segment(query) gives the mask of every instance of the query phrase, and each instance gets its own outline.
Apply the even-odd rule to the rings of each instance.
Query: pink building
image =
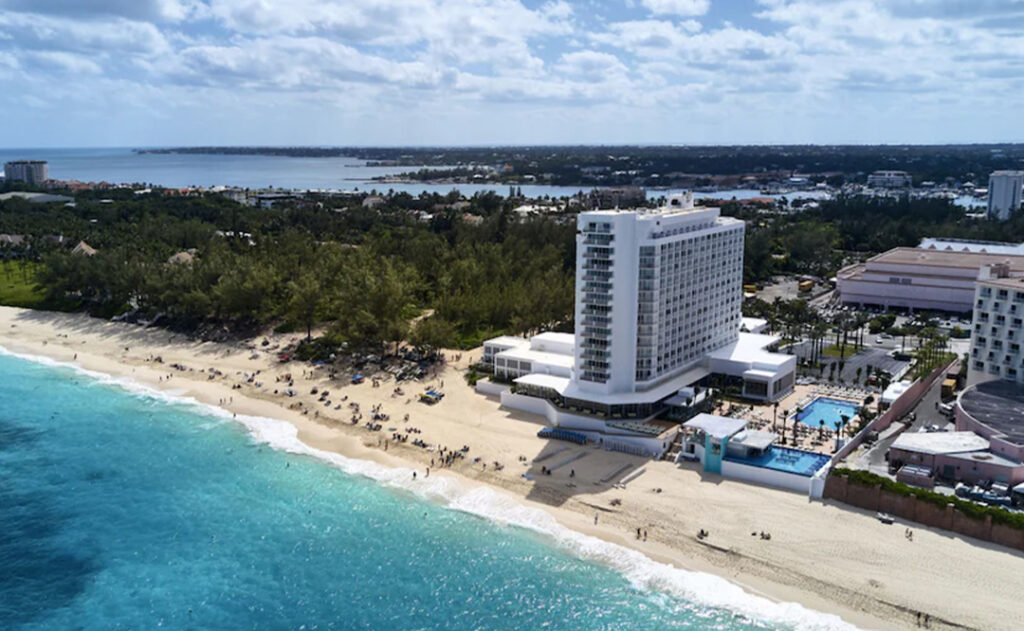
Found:
[[[896,470],[898,480],[919,486],[931,487],[937,479],[974,484],[983,480],[1007,483],[1010,487],[1024,481],[1024,464],[1019,460],[1011,459],[992,451],[990,441],[971,431],[949,432],[912,432],[901,434],[892,445],[889,452],[890,469]]]
[[[973,432],[990,441],[990,448],[993,453],[1014,461],[1024,461],[1024,386],[1014,382],[1005,380],[993,380],[975,384],[967,388],[959,395],[955,411],[956,430]]]
[[[837,289],[844,304],[918,310],[935,310],[957,312],[971,312],[975,303],[975,285],[979,269],[986,264],[1006,263],[1011,271],[1024,272],[1024,256],[982,251],[954,250],[950,245],[949,249],[904,247],[896,248],[840,270],[837,275]]]

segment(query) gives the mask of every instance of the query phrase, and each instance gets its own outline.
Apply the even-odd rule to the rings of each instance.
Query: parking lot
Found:
[[[857,379],[857,369],[861,369],[861,380],[865,379],[867,374],[867,366],[871,366],[873,370],[880,369],[885,371],[892,375],[898,375],[909,366],[909,361],[895,359],[889,354],[893,350],[887,346],[864,345],[866,346],[854,355],[846,358],[843,367],[841,380],[851,383]],[[828,364],[832,363],[836,364],[836,380],[840,379],[839,369],[840,359],[832,357],[821,357],[822,362],[827,366],[821,374],[827,378],[829,371]],[[805,342],[793,346],[794,353],[802,359],[810,356],[810,343]]]

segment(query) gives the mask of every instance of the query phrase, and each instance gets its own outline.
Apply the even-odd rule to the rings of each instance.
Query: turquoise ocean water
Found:
[[[41,360],[32,361],[0,351],[0,629],[9,630],[410,629],[617,629],[853,629],[835,617],[751,596],[720,578],[668,568],[634,552],[562,529],[541,511],[522,507],[485,488],[469,489],[439,475],[413,486],[409,472],[312,452],[296,440],[292,426],[268,419],[248,418],[235,422],[219,411],[124,382]]]

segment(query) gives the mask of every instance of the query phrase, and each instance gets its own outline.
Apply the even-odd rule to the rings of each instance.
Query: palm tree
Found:
[[[772,429],[774,433],[776,426],[776,422],[778,411],[779,406],[779,402],[777,400],[773,405],[773,420]]]
[[[785,434],[786,422],[788,415],[788,409],[782,409],[782,422],[781,443],[785,446]]]
[[[846,425],[849,421],[849,417],[845,414],[840,417],[841,420],[833,422],[836,429],[836,446],[835,448],[837,452],[839,448],[839,440],[842,434],[842,430]]]
[[[820,427],[819,428],[819,438],[820,440],[823,436],[825,422],[822,418],[819,422]]]

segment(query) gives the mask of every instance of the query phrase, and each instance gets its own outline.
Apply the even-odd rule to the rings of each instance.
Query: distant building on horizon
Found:
[[[991,220],[1006,221],[1012,213],[1020,209],[1022,201],[1022,190],[1024,190],[1024,171],[1001,170],[993,172],[990,176],[988,187],[988,203],[987,218]]]
[[[49,180],[48,164],[46,161],[30,160],[21,160],[6,162],[4,168],[6,182],[21,182],[33,185],[40,185]]]
[[[610,187],[608,188],[598,188],[591,191],[588,196],[589,208],[596,209],[636,208],[645,206],[647,202],[647,192],[641,187]]]
[[[874,172],[868,176],[867,181],[868,186],[879,188],[907,188],[911,186],[912,182],[911,176],[905,171],[889,170],[880,170]]]

